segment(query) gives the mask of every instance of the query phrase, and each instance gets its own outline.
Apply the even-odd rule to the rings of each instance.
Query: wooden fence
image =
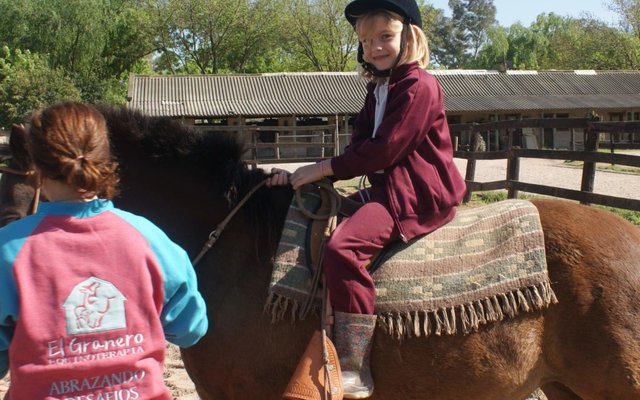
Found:
[[[640,211],[640,200],[593,193],[596,170],[596,163],[640,167],[640,156],[614,153],[616,149],[624,148],[629,145],[616,143],[613,138],[622,132],[631,134],[633,143],[640,134],[640,121],[612,122],[600,122],[596,119],[582,118],[561,119],[529,119],[449,125],[455,150],[463,135],[471,139],[468,149],[476,149],[480,132],[507,132],[508,138],[506,149],[498,151],[454,151],[454,157],[468,160],[465,175],[467,185],[465,201],[469,200],[473,192],[507,189],[509,198],[516,198],[519,191],[569,199],[582,202]],[[247,135],[248,150],[245,160],[254,165],[261,163],[310,162],[340,154],[350,134],[345,130],[341,131],[339,125],[318,125],[289,127],[277,126],[227,126],[202,128],[212,131],[236,131]],[[532,158],[583,161],[581,190],[573,190],[519,181],[520,162],[521,158]],[[545,128],[571,131],[571,144],[577,141],[576,134],[582,133],[582,151],[537,149],[526,149],[513,145],[523,140],[516,140],[523,128]],[[506,179],[492,182],[475,182],[476,160],[493,160],[507,159]],[[611,150],[607,153],[597,152],[602,143]],[[603,143],[601,135],[608,132],[609,141]],[[270,139],[266,142],[259,138],[266,133]]]
[[[640,133],[640,121],[626,122],[600,122],[594,119],[582,118],[578,119],[529,119],[467,124],[450,125],[452,136],[455,142],[462,132],[470,133],[472,138],[471,149],[477,148],[478,135],[474,133],[505,129],[508,133],[508,144],[506,150],[482,152],[476,151],[455,151],[453,157],[467,159],[465,179],[467,183],[467,193],[464,201],[469,200],[473,192],[507,189],[509,198],[516,198],[519,191],[569,199],[582,202],[640,211],[640,200],[624,198],[593,193],[596,168],[597,162],[615,165],[622,165],[640,168],[640,156],[624,154],[615,154],[615,144],[611,138],[608,144],[610,149],[608,153],[598,152],[601,133],[610,133],[609,137],[613,138],[615,133],[625,132],[635,134]],[[583,161],[581,187],[579,191],[543,185],[519,182],[520,160],[523,158],[534,158]],[[582,129],[584,137],[584,151],[522,149],[513,145],[516,133],[514,131],[523,128]],[[507,159],[506,175],[504,180],[489,182],[475,182],[476,160],[496,160]]]
[[[244,157],[246,161],[252,164],[269,163],[312,162],[322,158],[334,156],[341,153],[350,135],[345,129],[341,130],[339,124],[328,124],[330,125],[285,126],[258,126],[254,125],[236,126],[200,126],[199,129],[211,132],[235,132],[244,136],[247,146],[246,152]]]

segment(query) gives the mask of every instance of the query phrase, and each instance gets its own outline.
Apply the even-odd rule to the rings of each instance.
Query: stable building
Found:
[[[350,123],[362,106],[366,91],[366,82],[353,73],[269,73],[265,74],[165,76],[132,75],[129,80],[128,106],[150,115],[172,117],[207,131],[232,131],[245,135],[252,151],[246,158],[264,160],[288,160],[323,157],[339,153],[348,141]],[[534,118],[582,118],[596,113],[602,121],[640,121],[640,71],[511,71],[503,72],[483,70],[430,70],[439,81],[445,94],[445,107],[450,124]],[[526,128],[521,131],[522,147],[562,149],[579,147],[582,135],[568,130]],[[505,148],[508,132],[483,132],[488,151]],[[640,137],[634,134],[619,133],[613,139],[603,134],[603,140],[640,146]],[[469,137],[460,137],[456,142],[460,147],[468,143]]]

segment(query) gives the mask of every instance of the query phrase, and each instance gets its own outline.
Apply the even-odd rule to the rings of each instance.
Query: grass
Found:
[[[621,166],[613,164],[600,163],[596,163],[596,170],[606,171],[619,172],[636,174],[640,175],[640,168],[627,166]],[[564,161],[564,165],[569,167],[573,167],[580,168],[585,164],[581,161],[572,161],[568,160]]]

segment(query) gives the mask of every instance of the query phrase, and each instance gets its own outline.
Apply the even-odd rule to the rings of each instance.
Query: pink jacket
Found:
[[[384,185],[392,215],[403,239],[407,241],[418,235],[430,232],[447,223],[454,217],[456,208],[463,198],[466,188],[465,182],[453,161],[451,138],[445,114],[443,93],[437,80],[415,62],[397,67],[390,76],[387,103],[383,119],[376,133],[376,137],[372,138],[376,102],[373,92],[376,83],[369,84],[364,106],[355,121],[351,142],[343,154],[332,159],[332,168],[337,179],[348,179],[366,174],[374,185]],[[374,172],[384,170],[382,177]]]

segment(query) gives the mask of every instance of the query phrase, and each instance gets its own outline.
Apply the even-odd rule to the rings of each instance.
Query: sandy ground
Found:
[[[566,167],[562,161],[551,160],[523,159],[521,163],[520,172],[520,179],[525,182],[549,185],[570,189],[579,190],[581,178],[581,168]],[[640,199],[640,175],[615,172],[598,171],[596,175],[594,192],[598,193],[630,198]],[[167,353],[165,382],[176,400],[198,400],[193,385],[184,369],[178,350],[175,346],[169,345]],[[476,181],[485,182],[505,179],[506,173],[506,160],[487,160],[478,162],[476,170]],[[8,379],[0,380],[0,399],[4,396],[8,386]],[[274,166],[292,171],[299,166],[305,164],[282,164]],[[466,165],[466,160],[455,159],[457,165],[464,176]],[[532,399],[546,400],[543,393],[537,393]],[[264,165],[258,167],[270,170],[273,165]]]

